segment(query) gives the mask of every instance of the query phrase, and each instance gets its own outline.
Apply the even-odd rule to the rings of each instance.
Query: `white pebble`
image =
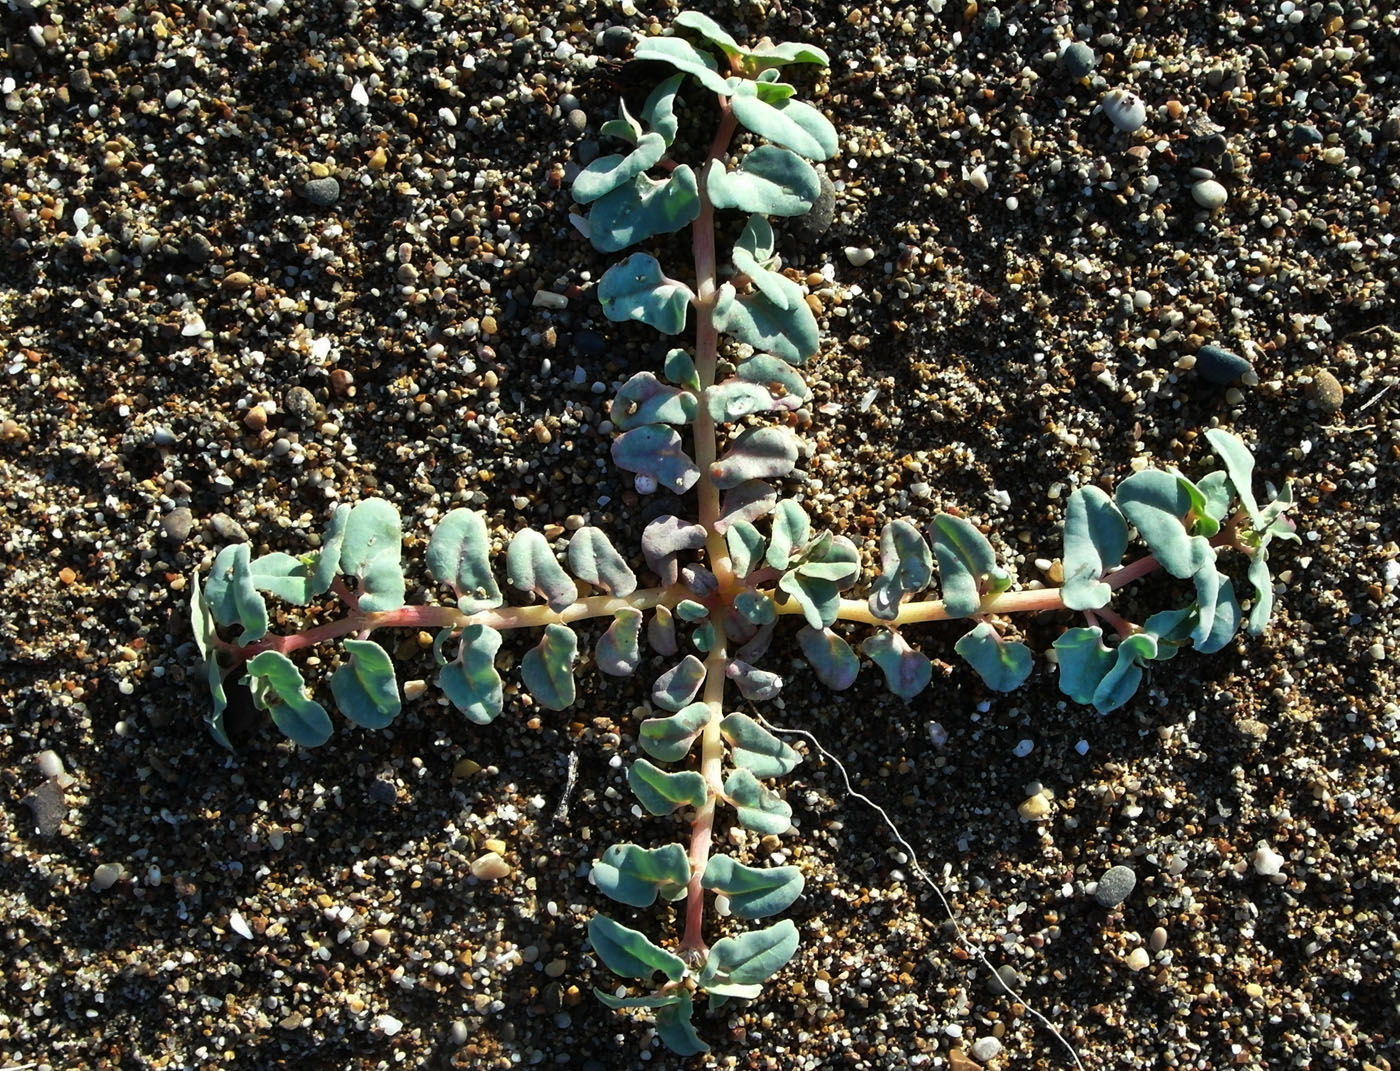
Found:
[[[1144,969],[1150,965],[1150,957],[1146,949],[1137,946],[1125,959],[1125,965],[1131,970],[1136,972]]]
[[[862,267],[869,263],[874,258],[875,254],[872,248],[868,246],[860,247],[848,246],[843,250],[847,259],[854,267]]]
[[[402,1021],[391,1015],[386,1014],[378,1016],[375,1022],[375,1028],[381,1032],[387,1037],[392,1037],[399,1033],[404,1025]]]
[[[124,867],[119,863],[105,863],[99,865],[94,871],[90,886],[94,891],[104,891],[112,887],[124,874]]]
[[[44,750],[36,755],[35,762],[40,774],[46,778],[56,778],[64,772],[63,762],[53,750]]]
[[[1285,858],[1276,852],[1266,842],[1260,841],[1252,854],[1251,860],[1255,873],[1261,876],[1271,877],[1280,874]]]
[[[1145,104],[1141,98],[1127,90],[1115,89],[1106,94],[1101,103],[1103,112],[1118,130],[1129,133],[1137,130],[1145,124],[1147,116]]]
[[[568,304],[568,299],[565,295],[553,292],[541,290],[535,293],[532,303],[533,307],[540,307],[557,310],[566,308]]]
[[[492,881],[501,879],[509,876],[511,872],[510,866],[497,852],[488,852],[471,863],[471,872],[478,879],[484,881]]]
[[[229,920],[230,929],[245,939],[252,939],[253,934],[247,922],[240,912],[236,910],[231,913]]]
[[[1193,185],[1191,189],[1192,197],[1199,206],[1213,212],[1225,205],[1228,195],[1226,189],[1222,184],[1213,179],[1207,179]]]

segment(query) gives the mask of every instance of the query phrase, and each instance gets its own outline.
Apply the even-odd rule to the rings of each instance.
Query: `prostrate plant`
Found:
[[[981,531],[965,518],[940,513],[925,532],[909,520],[893,520],[880,535],[880,565],[862,598],[843,597],[863,576],[860,553],[848,538],[815,528],[797,498],[781,498],[774,484],[794,471],[801,444],[780,416],[811,397],[799,367],[818,350],[818,329],[801,285],[782,271],[768,218],[810,212],[821,185],[812,163],[833,156],[838,142],[831,124],[780,78],[783,66],[827,63],[819,48],[787,44],[744,48],[706,16],[687,12],[674,25],[694,37],[650,37],[637,46],[636,59],[662,61],[678,71],[655,87],[636,118],[626,111],[602,129],[628,148],[584,167],[573,184],[574,199],[591,207],[581,226],[605,253],[690,226],[693,267],[677,279],[651,254],[637,252],[602,276],[597,293],[607,316],[679,334],[694,315],[694,347],[671,349],[658,375],[642,370],[623,383],[612,405],[613,457],[643,491],[695,496],[691,519],[668,513],[647,525],[640,552],[658,583],[645,588],[602,530],[585,526],[568,539],[564,567],[546,537],[528,528],[509,539],[505,574],[510,587],[540,602],[507,606],[491,564],[493,541],[483,514],[457,508],[440,519],[426,548],[427,573],[454,592],[456,605],[406,606],[399,513],[382,499],[338,506],[318,549],[300,558],[277,552],[253,559],[247,544],[224,547],[191,605],[215,703],[210,728],[223,745],[224,678],[240,668],[256,702],[293,741],[316,747],[333,732],[326,709],[310,697],[292,653],[339,639],[342,661],[329,680],[335,703],[350,720],[373,729],[391,724],[403,706],[391,660],[371,634],[395,627],[434,630],[439,687],[470,721],[487,724],[503,709],[503,683],[495,663],[504,630],[543,629],[539,641],[520,661],[520,680],[541,707],[560,710],[575,701],[576,622],[606,620],[593,654],[600,671],[625,677],[641,666],[643,627],[651,650],[675,661],[653,684],[652,700],[664,712],[641,723],[627,781],[644,808],[662,818],[682,811],[690,823],[688,843],[611,845],[592,869],[594,882],[609,897],[634,908],[685,901],[683,932],[669,947],[601,914],[587,927],[594,952],[613,973],[644,985],[638,996],[596,990],[611,1008],[653,1008],[661,1038],[679,1054],[706,1050],[691,1023],[693,995],[703,991],[713,1008],[732,998],[753,998],[798,947],[798,931],[789,919],[708,941],[704,930],[706,902],[723,900],[722,913],[747,922],[781,913],[802,894],[798,866],[756,867],[712,851],[722,804],[745,830],[761,836],[789,831],[791,808],[766,782],[791,772],[801,757],[747,714],[727,709],[727,683],[748,703],[776,697],[783,678],[759,666],[786,616],[801,616],[796,642],[819,679],[836,690],[852,685],[861,660],[835,626],[841,621],[876,626],[858,648],[882,670],[890,690],[908,702],[930,683],[932,663],[905,638],[909,626],[958,618],[971,623],[954,647],[992,690],[1015,690],[1032,671],[1031,650],[1002,636],[1002,618],[1013,613],[1071,609],[1085,618],[1055,641],[1061,691],[1108,713],[1131,699],[1150,663],[1171,658],[1185,646],[1217,652],[1235,635],[1245,617],[1231,580],[1216,568],[1221,550],[1242,551],[1254,593],[1247,629],[1260,633],[1271,611],[1268,543],[1291,534],[1288,490],[1260,507],[1252,491],[1253,459],[1240,440],[1216,428],[1205,434],[1224,467],[1195,483],[1175,471],[1143,470],[1120,482],[1113,497],[1091,485],[1072,492],[1064,519],[1063,586],[1016,589]],[[706,156],[696,167],[675,160],[681,85],[689,77],[713,94],[719,122]],[[1133,624],[1112,607],[1124,586],[1159,569],[1190,583],[1189,601]],[[333,593],[345,616],[287,635],[271,635],[264,592],[306,607]],[[720,208],[748,214],[724,268],[717,262],[715,214]],[[765,140],[732,161],[730,143],[740,128]],[[1123,566],[1134,528],[1150,553]],[[738,342],[721,362],[720,333]],[[942,598],[926,597],[937,576]]]

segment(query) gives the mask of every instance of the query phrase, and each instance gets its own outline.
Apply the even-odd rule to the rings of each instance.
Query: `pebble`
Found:
[[[302,419],[313,413],[316,408],[316,400],[313,394],[307,388],[300,386],[292,386],[286,390],[283,396],[283,408],[289,414]]]
[[[614,25],[604,29],[599,38],[599,43],[604,50],[614,56],[619,57],[623,55],[631,45],[634,38],[634,33],[630,28],[620,25]]]
[[[1067,73],[1076,78],[1082,78],[1088,76],[1097,64],[1097,58],[1092,48],[1081,42],[1073,42],[1061,53],[1060,60]]]
[[[828,231],[834,220],[836,204],[836,191],[833,182],[825,172],[820,172],[820,189],[812,208],[803,216],[795,218],[790,224],[792,232],[798,240],[808,242],[816,240]]]
[[[161,522],[162,530],[166,539],[173,543],[178,544],[185,542],[189,537],[194,527],[194,519],[191,509],[184,507],[177,507],[162,517]]]
[[[1018,812],[1022,819],[1028,821],[1041,821],[1051,813],[1051,802],[1043,793],[1037,793],[1026,798],[1018,807]]]
[[[566,116],[566,120],[570,128],[577,133],[583,133],[587,127],[587,117],[586,112],[579,108],[574,108],[569,111]]]
[[[35,755],[35,764],[40,774],[46,778],[56,778],[63,773],[64,767],[61,759],[53,749],[47,749]]]
[[[388,929],[380,927],[373,930],[370,935],[370,938],[375,945],[381,948],[387,947],[391,940],[392,934]]]
[[[1203,378],[1209,382],[1220,385],[1230,385],[1252,370],[1250,362],[1238,354],[1214,345],[1201,346],[1196,355],[1195,371]]]
[[[57,781],[51,779],[45,781],[36,787],[34,791],[24,798],[23,802],[30,809],[36,831],[43,836],[50,836],[58,832],[67,813],[67,807],[62,790]]]
[[[1251,862],[1255,873],[1260,876],[1271,877],[1280,874],[1285,861],[1283,856],[1278,853],[1266,842],[1260,841],[1251,856]]]
[[[104,863],[96,867],[91,880],[90,888],[95,891],[104,891],[112,887],[124,874],[124,867],[119,863]]]
[[[1344,393],[1341,385],[1333,373],[1325,369],[1318,368],[1311,371],[1311,381],[1305,386],[1305,395],[1319,409],[1329,414],[1339,411],[1344,404]]]
[[[1153,952],[1160,952],[1164,950],[1167,944],[1168,938],[1168,933],[1164,927],[1158,926],[1152,932],[1149,939],[1149,946]]]
[[[184,244],[184,253],[187,258],[198,264],[208,263],[214,256],[214,247],[205,235],[197,233],[191,236]]]
[[[1095,901],[1102,907],[1113,908],[1123,903],[1132,892],[1136,884],[1136,874],[1129,866],[1117,865],[1106,871],[1098,883],[1094,896]]]
[[[224,276],[221,284],[224,289],[231,292],[242,292],[252,287],[252,278],[247,273],[240,271],[233,271]]]
[[[473,861],[470,868],[473,876],[482,881],[494,881],[508,877],[511,873],[511,866],[496,852],[492,851],[485,854]]]
[[[393,1037],[402,1030],[404,1023],[393,1015],[384,1014],[377,1017],[374,1024],[375,1028],[387,1037]]]
[[[847,246],[843,251],[850,264],[856,267],[863,267],[874,259],[875,254],[872,248],[868,246],[859,247]]]
[[[1191,194],[1197,205],[1209,211],[1215,211],[1224,206],[1228,198],[1228,194],[1224,186],[1219,182],[1213,179],[1205,179],[1191,186]]]
[[[1139,946],[1132,951],[1124,960],[1126,966],[1132,971],[1137,972],[1147,968],[1150,964],[1150,956],[1146,949]]]
[[[317,207],[328,207],[334,204],[338,200],[340,193],[340,183],[332,176],[310,179],[303,187],[303,197]]]
[[[984,1064],[996,1058],[1002,1050],[1002,1043],[998,1038],[988,1035],[976,1039],[969,1048],[969,1055],[975,1060]]]
[[[216,535],[225,543],[236,543],[249,542],[249,537],[240,524],[227,514],[221,512],[214,515],[210,521],[212,527]]]
[[[1146,106],[1141,97],[1124,89],[1115,89],[1106,94],[1101,103],[1102,110],[1109,120],[1118,130],[1128,133],[1138,130],[1145,124],[1147,116]]]

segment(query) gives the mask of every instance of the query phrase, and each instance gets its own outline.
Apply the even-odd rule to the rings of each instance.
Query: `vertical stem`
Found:
[[[703,938],[704,892],[700,883],[710,855],[717,804],[722,787],[722,765],[724,745],[720,732],[720,723],[723,717],[724,666],[728,658],[722,641],[707,655],[704,700],[709,708],[709,718],[701,737],[701,774],[707,785],[707,799],[697,810],[693,821],[689,857],[691,872],[687,895],[686,923],[681,945],[682,955],[690,951],[702,955],[708,949]]]

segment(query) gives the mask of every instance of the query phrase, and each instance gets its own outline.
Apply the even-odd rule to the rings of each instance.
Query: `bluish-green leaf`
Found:
[[[735,807],[740,823],[745,829],[764,835],[779,835],[791,829],[791,807],[774,792],[761,784],[750,770],[740,768],[732,771],[725,781],[724,794],[729,803]]]
[[[1231,493],[1228,475],[1224,470],[1217,470],[1208,474],[1195,484],[1204,498],[1206,514],[1218,525],[1226,519],[1229,513],[1231,500]]]
[[[796,951],[799,941],[798,932],[792,920],[785,919],[763,929],[721,939],[710,948],[706,962],[697,979],[697,985],[707,989],[711,983],[726,982],[743,985],[762,984],[786,965]]]
[[[736,712],[725,717],[721,723],[721,733],[731,749],[731,758],[736,766],[751,771],[756,777],[768,778],[786,775],[802,761],[801,754],[766,730],[747,714]]]
[[[255,587],[297,605],[305,605],[309,602],[313,580],[313,571],[306,560],[280,552],[272,552],[251,561],[250,567]]]
[[[636,907],[650,907],[658,896],[667,901],[674,901],[686,895],[691,870],[686,848],[675,843],[651,850],[627,843],[613,845],[606,849],[601,860],[592,866],[592,875],[595,885],[612,899]]]
[[[274,722],[285,735],[301,746],[316,747],[326,742],[332,734],[332,724],[326,710],[307,695],[304,680],[299,670],[287,656],[278,651],[262,651],[246,662],[246,682],[250,685],[256,705],[269,711]]]
[[[663,384],[650,372],[644,371],[632,375],[618,392],[610,408],[609,416],[614,426],[621,432],[653,423],[684,425],[692,422],[699,408],[694,393]]]
[[[1187,520],[1187,526],[1192,534],[1204,536],[1208,538],[1217,534],[1220,528],[1220,522],[1212,513],[1212,506],[1202,489],[1181,474],[1177,473],[1177,478],[1190,503],[1190,513]]]
[[[1168,661],[1189,644],[1191,635],[1198,619],[1197,607],[1193,604],[1182,608],[1156,612],[1149,616],[1142,626],[1142,630],[1156,641],[1156,650],[1150,659],[1156,661]]]
[[[689,305],[694,297],[689,287],[666,276],[655,258],[647,254],[638,253],[608,269],[598,284],[598,298],[607,317],[615,321],[634,319],[645,323],[667,334],[676,334],[684,330]]]
[[[625,677],[634,673],[640,664],[641,658],[639,638],[643,614],[639,611],[629,607],[617,611],[611,624],[599,638],[595,647],[595,662],[601,672],[613,676]]]
[[[835,622],[839,614],[840,602],[840,587],[833,581],[803,574],[800,566],[787,572],[779,579],[778,587],[798,604],[809,627],[816,629],[826,628]]]
[[[500,714],[503,706],[503,683],[493,663],[503,638],[497,630],[481,624],[469,624],[461,630],[457,658],[440,669],[438,678],[439,686],[448,699],[475,724],[487,725]]]
[[[650,93],[642,109],[641,118],[650,130],[660,135],[668,147],[672,144],[678,131],[678,123],[674,109],[678,90],[684,79],[684,74],[676,74],[662,81]]]
[[[256,589],[251,568],[249,544],[244,543],[225,546],[216,557],[204,590],[204,595],[214,620],[221,626],[240,625],[243,630],[238,642],[245,644],[262,638],[267,633],[269,624],[265,599]]]
[[[1271,614],[1274,600],[1272,579],[1268,567],[1267,549],[1261,546],[1256,552],[1248,567],[1247,577],[1255,592],[1255,596],[1249,614],[1247,627],[1251,636],[1259,636],[1266,627]]]
[[[1128,542],[1127,522],[1108,494],[1093,485],[1075,489],[1069,499],[1064,527],[1064,580],[1061,594],[1067,608],[1075,610],[1094,610],[1108,605],[1113,590],[1100,579],[1103,574],[1120,563]]]
[[[1102,643],[1102,629],[1097,626],[1069,629],[1053,642],[1058,655],[1058,682],[1061,691],[1075,702],[1087,705],[1092,703],[1098,686],[1114,665],[1116,655]]]
[[[601,529],[589,525],[577,530],[570,539],[567,554],[570,569],[575,577],[610,595],[627,596],[636,591],[637,583],[635,575]]]
[[[727,171],[722,161],[712,159],[704,174],[707,192],[713,205],[720,209],[738,209],[746,212],[777,216],[799,216],[808,213],[820,194],[820,179],[815,169],[798,155],[786,149],[764,145],[756,148],[744,157],[735,171]]]
[[[702,603],[689,599],[683,599],[673,606],[673,611],[680,620],[686,623],[693,624],[708,618],[710,609]]]
[[[665,153],[666,144],[661,134],[652,132],[639,137],[631,152],[625,155],[609,155],[594,160],[578,174],[573,183],[572,192],[575,201],[581,204],[591,203],[632,180],[657,164]]]
[[[775,410],[795,408],[800,403],[795,397],[775,398],[767,386],[736,378],[732,378],[713,386],[704,392],[706,408],[714,423],[734,422],[754,414]]]
[[[708,620],[693,631],[690,638],[693,646],[704,655],[715,649],[719,641],[719,633],[714,622]]]
[[[604,122],[600,128],[600,134],[605,137],[612,137],[626,142],[634,147],[645,132],[642,126],[630,113],[624,99],[620,103],[620,117]],[[665,143],[669,145],[669,139]]]
[[[768,289],[782,295],[782,306],[759,289],[740,296],[733,285],[726,282],[720,288],[713,314],[716,330],[730,334],[757,350],[773,354],[791,364],[799,365],[818,351],[820,335],[815,316],[805,300],[800,286],[778,273],[764,272],[760,276]]]
[[[561,710],[571,706],[575,698],[573,664],[577,655],[577,636],[568,626],[556,623],[547,625],[539,643],[522,657],[520,668],[523,682],[538,704],[548,709]]]
[[[746,254],[749,259],[762,265],[766,268],[774,266],[775,258],[776,238],[770,222],[764,215],[754,213],[749,216],[733,248]]]
[[[699,378],[693,358],[685,349],[677,347],[669,350],[663,362],[663,376],[671,383],[697,394],[700,390]]]
[[[966,519],[948,514],[940,514],[935,517],[931,529],[945,607],[953,617],[969,617],[979,612],[983,595],[1004,591],[1010,584],[1010,577],[997,565],[993,548],[979,530]]]
[[[737,378],[766,387],[773,396],[786,399],[796,399],[800,403],[810,399],[811,391],[801,373],[789,363],[770,354],[756,353],[740,363],[736,371]]]
[[[735,118],[747,129],[810,160],[819,161],[834,156],[839,146],[835,128],[817,109],[794,98],[771,102],[762,99],[752,82],[739,82],[734,89],[729,103]]]
[[[330,687],[339,710],[353,722],[369,729],[381,729],[392,723],[402,709],[393,662],[382,647],[373,641],[347,638],[342,644],[350,659],[335,671],[330,678]]]
[[[669,586],[678,582],[679,570],[676,558],[679,553],[704,547],[706,538],[706,529],[701,525],[689,522],[670,514],[665,514],[654,519],[648,523],[643,532],[641,543],[643,554],[649,567],[657,574],[663,586]]]
[[[756,626],[764,625],[776,619],[777,614],[772,599],[766,595],[752,590],[744,590],[734,597],[734,607],[743,618]]]
[[[683,997],[688,1000],[690,995],[684,990],[673,990],[666,993],[653,993],[639,997],[618,997],[594,986],[593,991],[598,1000],[612,1010],[657,1009],[681,1003]]]
[[[820,681],[828,687],[838,691],[846,689],[854,683],[859,671],[859,660],[848,644],[828,628],[817,630],[805,625],[796,635],[802,652]]]
[[[647,629],[648,643],[657,654],[668,657],[677,653],[678,647],[673,613],[662,604],[654,608],[652,619],[648,620]]]
[[[895,620],[900,603],[905,595],[915,594],[927,588],[932,579],[933,557],[929,546],[917,528],[906,520],[896,520],[885,525],[881,534],[881,573],[872,584],[867,606],[873,615],[884,620]]]
[[[434,529],[426,551],[426,567],[433,578],[452,587],[457,597],[458,609],[467,614],[500,606],[504,600],[490,564],[490,538],[483,513],[458,507],[446,514]]]
[[[728,489],[750,479],[764,480],[783,477],[789,474],[795,466],[798,453],[797,439],[792,431],[784,427],[760,427],[747,429],[738,436],[720,458],[711,467],[710,476],[717,488]]]
[[[403,606],[406,586],[401,566],[402,534],[399,512],[390,503],[382,499],[371,498],[358,503],[351,508],[346,523],[340,558],[340,572],[358,578],[358,603],[362,610],[376,612],[398,609]]]
[[[774,43],[767,41],[757,48],[751,49],[740,44],[710,17],[695,11],[686,11],[677,15],[673,22],[674,26],[692,31],[723,51],[727,57],[739,59],[747,71],[760,71],[765,68],[797,63],[815,64],[824,67],[829,63],[826,53],[816,46],[794,43]]]
[[[768,701],[776,697],[781,692],[784,682],[783,677],[770,671],[757,668],[740,658],[734,658],[729,661],[725,669],[726,677],[735,683],[744,699],[754,702]]]
[[[318,595],[328,590],[340,572],[341,552],[351,509],[350,504],[340,504],[334,511],[322,536],[310,589],[310,596]]]
[[[770,566],[782,570],[787,568],[800,554],[811,538],[811,524],[809,516],[799,503],[791,499],[784,499],[777,504],[771,524],[770,536],[765,559]]]
[[[894,694],[907,702],[924,690],[931,681],[932,665],[926,656],[910,647],[899,633],[887,630],[868,637],[861,645],[861,651],[874,661],[884,674],[888,688]]]
[[[1207,539],[1188,531],[1184,519],[1192,507],[1191,497],[1176,474],[1148,469],[1131,476],[1118,485],[1115,496],[1120,509],[1139,532],[1163,567],[1173,576],[1187,579],[1214,556]]]
[[[680,663],[661,674],[653,685],[652,698],[656,705],[671,711],[678,711],[692,702],[705,679],[706,671],[704,663],[692,655],[687,655]]]
[[[718,65],[711,55],[696,48],[688,42],[678,37],[647,37],[639,41],[633,55],[633,60],[664,62],[685,73],[694,76],[706,89],[728,97],[731,91],[729,81],[718,73]]]
[[[1212,627],[1217,603],[1224,578],[1215,566],[1216,555],[1212,547],[1209,559],[1197,571],[1192,578],[1196,593],[1196,613],[1194,627],[1189,637],[1194,645],[1209,636]]]
[[[544,599],[552,610],[560,612],[572,605],[578,598],[578,588],[558,561],[551,546],[542,534],[527,528],[520,531],[513,537],[507,552],[507,579],[511,585],[521,591],[535,594]]]
[[[661,972],[670,982],[679,982],[686,972],[685,963],[680,957],[656,945],[639,932],[617,923],[603,915],[594,915],[588,924],[589,942],[601,962],[610,970],[621,977],[638,979],[649,983],[657,971]]]
[[[1026,681],[1032,669],[1032,654],[1024,643],[1003,641],[990,624],[982,621],[956,642],[955,649],[978,673],[989,688],[1003,692],[1013,691]]]
[[[656,1014],[655,1025],[657,1034],[671,1051],[681,1057],[688,1057],[702,1054],[709,1051],[709,1047],[698,1035],[692,1023],[693,1008],[692,999],[688,991],[681,990],[677,1001],[660,1007]]]
[[[695,702],[666,717],[650,718],[643,721],[639,730],[638,742],[642,749],[660,761],[675,762],[682,760],[711,719],[710,707],[705,702]]]
[[[800,868],[793,866],[762,868],[750,867],[721,854],[711,856],[704,872],[701,883],[703,888],[725,895],[729,900],[730,914],[743,919],[757,919],[773,915],[788,908],[803,891],[804,881]]]
[[[699,214],[700,202],[696,175],[688,165],[679,165],[664,179],[653,179],[645,175],[639,175],[601,197],[594,203],[588,217],[589,241],[602,253],[618,252],[658,234],[672,233],[694,221]]]
[[[645,809],[653,815],[666,816],[683,806],[700,807],[708,797],[708,790],[704,778],[695,771],[665,772],[645,759],[637,759],[629,769],[628,784]]]
[[[672,427],[659,424],[650,424],[627,431],[615,438],[611,450],[614,463],[624,470],[637,473],[639,477],[637,490],[644,491],[640,478],[644,477],[652,481],[651,489],[662,486],[676,494],[684,494],[700,477],[699,469],[684,449],[681,437]]]
[[[1223,649],[1233,638],[1240,626],[1243,614],[1231,581],[1228,577],[1222,577],[1216,595],[1209,629],[1192,635],[1193,644],[1198,651],[1207,654],[1215,653]]]
[[[752,524],[746,521],[740,521],[731,525],[724,534],[735,575],[742,578],[761,565],[765,552],[766,540]]]
[[[1205,436],[1224,467],[1230,484],[1251,520],[1257,522],[1259,510],[1252,486],[1255,461],[1251,453],[1241,439],[1219,428],[1205,430]]]
[[[1121,640],[1114,653],[1114,663],[1096,688],[1092,702],[1098,711],[1105,714],[1120,707],[1129,701],[1141,683],[1143,674],[1142,665],[1156,657],[1158,652],[1157,637],[1147,633],[1139,633]]]
[[[190,618],[196,644],[205,664],[205,676],[214,708],[204,716],[211,733],[220,745],[231,750],[232,746],[223,724],[223,714],[227,705],[227,697],[223,683],[223,670],[217,659],[217,632],[214,618],[196,572],[191,583]]]

